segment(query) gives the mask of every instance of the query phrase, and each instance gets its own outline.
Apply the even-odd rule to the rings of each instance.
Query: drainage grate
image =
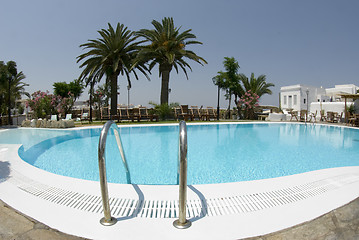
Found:
[[[214,216],[243,213],[257,211],[287,204],[310,198],[351,183],[359,181],[359,174],[344,174],[333,177],[291,187],[265,192],[217,198],[194,200],[187,200],[187,218],[197,218],[207,216]],[[100,196],[80,193],[58,188],[52,187],[46,185],[32,180],[19,173],[14,172],[14,175],[8,180],[24,191],[35,196],[53,203],[84,211],[100,214],[102,213],[102,200]],[[130,218],[134,217],[149,218],[178,218],[178,200],[154,200],[118,198],[110,198],[110,202],[111,212],[114,217],[121,217]]]

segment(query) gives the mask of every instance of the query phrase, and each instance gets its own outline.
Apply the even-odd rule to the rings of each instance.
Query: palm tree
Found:
[[[16,62],[10,61],[5,64],[1,60],[0,65],[0,72],[1,86],[0,93],[2,98],[7,100],[8,116],[8,122],[11,126],[12,122],[11,115],[11,108],[15,106],[16,100],[21,99],[21,95],[24,94],[30,97],[29,93],[25,92],[25,86],[29,86],[29,85],[21,81],[26,78],[23,72],[17,72],[17,67]]]
[[[235,102],[237,101],[237,95],[241,96],[240,92],[243,92],[242,86],[240,84],[240,80],[238,72],[238,70],[240,67],[237,61],[234,57],[228,58],[230,57],[225,57],[223,62],[225,70],[227,70],[225,72],[219,71],[217,76],[216,74],[216,76],[212,78],[213,83],[223,90],[227,91],[226,92],[226,96],[229,101],[228,103],[228,107],[227,112],[229,118],[230,116],[230,109],[232,97],[233,93],[236,97]]]
[[[161,88],[161,93],[160,104],[168,104],[169,87],[170,71],[174,68],[178,74],[178,68],[182,69],[188,79],[186,68],[188,67],[192,72],[191,66],[183,58],[188,58],[202,65],[207,63],[202,57],[198,56],[192,51],[186,50],[186,46],[192,44],[202,44],[201,42],[192,40],[197,38],[194,34],[190,33],[192,30],[190,29],[180,33],[180,28],[175,27],[174,24],[173,18],[163,18],[161,23],[155,20],[151,21],[155,29],[151,30],[146,29],[142,29],[136,33],[139,36],[144,38],[146,42],[150,42],[150,44],[142,47],[135,62],[135,66],[140,63],[149,62],[149,70],[152,70],[155,65],[159,64],[159,77],[162,77]]]
[[[95,40],[90,40],[86,43],[79,46],[89,51],[77,57],[77,62],[84,61],[80,66],[80,68],[84,67],[84,68],[79,78],[81,81],[86,80],[86,87],[92,82],[100,82],[104,75],[106,76],[106,82],[109,82],[111,87],[111,118],[117,115],[117,93],[118,85],[117,81],[119,75],[126,75],[128,83],[131,86],[130,76],[130,72],[133,72],[137,80],[138,78],[136,73],[131,67],[139,49],[138,45],[142,42],[136,42],[137,37],[133,32],[129,30],[122,24],[118,23],[115,30],[109,23],[108,25],[108,29],[103,29],[97,33],[102,37]],[[136,68],[144,74],[148,78],[146,71],[148,69],[142,64],[137,64]]]
[[[274,87],[274,83],[267,83],[266,81],[266,77],[265,75],[261,75],[257,78],[254,77],[254,73],[252,73],[250,79],[247,78],[249,77],[244,76],[246,75],[242,73],[238,75],[243,85],[243,87],[237,89],[235,94],[236,94],[240,97],[244,95],[247,92],[251,91],[251,95],[255,94],[259,97],[258,99],[265,94],[272,94],[270,87]],[[254,110],[252,107],[251,109],[247,109],[244,113],[244,118],[249,119],[254,119]],[[238,110],[240,114],[240,109],[238,109]]]
[[[17,73],[17,74],[11,84],[11,98],[14,99],[10,102],[15,103],[16,100],[21,99],[21,95],[25,95],[29,98],[31,97],[29,93],[25,91],[25,87],[30,85],[21,81],[27,77],[23,74],[22,70],[21,72]]]
[[[240,80],[242,81],[245,91],[247,91],[251,90],[253,94],[254,93],[256,94],[260,97],[263,96],[265,94],[272,94],[272,91],[268,88],[276,86],[272,83],[267,83],[266,80],[266,75],[261,75],[256,78],[254,77],[254,73],[252,73],[250,78],[248,81],[248,78],[243,74],[239,74]]]

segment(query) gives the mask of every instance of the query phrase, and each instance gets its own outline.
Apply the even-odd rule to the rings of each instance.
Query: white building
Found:
[[[334,102],[338,102],[342,101],[340,94],[356,94],[359,89],[359,87],[354,85],[355,84],[348,84],[344,85],[335,85],[335,87],[333,88],[327,88],[326,91],[326,95],[331,97],[331,101]]]
[[[325,89],[321,87],[320,88],[306,85],[296,84],[298,85],[287,86],[281,87],[280,98],[280,105],[281,109],[293,109],[294,111],[307,110],[311,112],[319,112],[322,110],[327,111],[331,111],[340,113],[345,112],[344,105],[344,100],[339,96],[342,94],[355,94],[359,91],[359,87],[353,84],[337,85],[333,88],[329,88]]]
[[[310,103],[315,101],[319,98],[320,100],[325,102],[331,99],[325,95],[325,89],[306,85],[296,84],[298,85],[287,86],[281,87],[280,98],[280,105],[281,109],[292,109],[295,111],[306,110],[310,110]]]

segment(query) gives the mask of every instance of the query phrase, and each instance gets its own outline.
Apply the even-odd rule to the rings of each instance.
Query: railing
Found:
[[[100,221],[101,225],[109,226],[115,224],[118,220],[112,217],[111,216],[110,207],[109,203],[108,190],[107,182],[106,169],[105,152],[107,136],[110,129],[113,129],[116,140],[122,159],[126,172],[127,183],[131,183],[130,173],[129,172],[122,145],[120,137],[119,130],[116,124],[112,121],[108,121],[102,128],[99,140],[98,153],[99,171],[100,177],[100,181],[102,200],[103,205],[104,217]]]
[[[190,221],[186,219],[186,210],[187,188],[187,132],[186,125],[185,121],[181,121],[179,125],[179,155],[178,159],[179,163],[178,169],[179,193],[179,219],[175,220],[173,223],[174,227],[181,229],[185,229],[190,227],[191,226],[191,222]]]
[[[117,221],[117,219],[112,217],[110,209],[108,191],[106,171],[106,167],[105,152],[107,136],[110,129],[113,128],[114,133],[117,143],[122,159],[126,172],[127,182],[131,184],[131,180],[121,141],[118,127],[116,125],[113,121],[108,121],[102,128],[99,140],[98,154],[100,181],[102,200],[103,205],[104,217],[100,221],[101,225],[109,226],[115,224]],[[173,224],[176,228],[183,229],[189,228],[192,222],[186,219],[186,210],[187,188],[187,132],[186,125],[185,121],[181,121],[179,125],[179,144],[178,167],[179,198],[179,219],[175,220]]]

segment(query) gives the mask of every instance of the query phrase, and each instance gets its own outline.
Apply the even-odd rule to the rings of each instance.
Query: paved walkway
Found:
[[[359,239],[359,197],[357,199],[346,205],[330,212],[320,217],[309,222],[298,225],[294,227],[266,235],[252,238],[249,240],[319,240],[323,239],[338,240],[355,240]],[[0,240],[7,240],[79,240],[83,238],[73,236],[60,232],[45,225],[35,220],[30,217],[26,216],[12,208],[0,200]],[[150,235],[148,239],[151,239]]]

